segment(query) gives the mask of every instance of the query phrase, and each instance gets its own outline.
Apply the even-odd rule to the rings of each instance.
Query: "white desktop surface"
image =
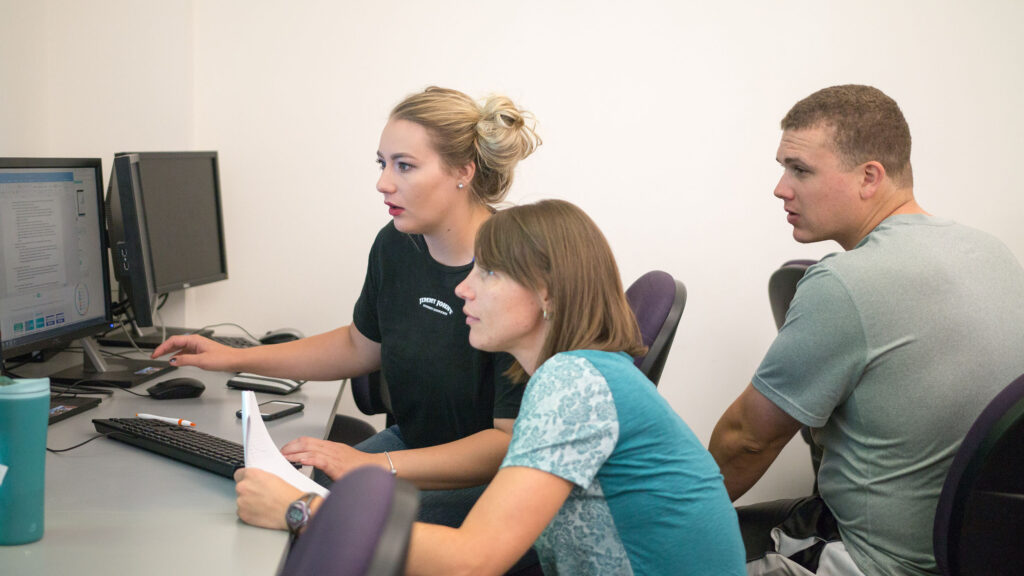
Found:
[[[287,543],[287,532],[251,527],[237,519],[233,480],[109,438],[100,438],[67,453],[46,455],[45,536],[38,542],[17,546],[0,546],[0,572],[5,576],[73,574],[77,576],[142,573],[159,575],[204,574],[274,575]],[[182,376],[198,378],[207,386],[200,398],[156,401],[115,390],[112,397],[102,396],[101,405],[48,427],[47,447],[54,449],[66,448],[96,435],[92,418],[133,417],[137,411],[195,421],[199,430],[241,443],[241,422],[234,414],[241,406],[241,392],[225,387],[229,374],[206,372],[190,367],[181,368],[131,389],[140,393],[157,381]],[[258,401],[279,399],[304,403],[304,412],[265,423],[278,447],[301,435],[325,438],[345,382],[309,382],[296,392],[285,396],[257,393]],[[37,367],[28,365],[16,371],[30,377]]]

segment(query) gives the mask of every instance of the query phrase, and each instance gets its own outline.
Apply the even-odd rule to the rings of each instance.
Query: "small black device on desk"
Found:
[[[100,402],[99,398],[63,395],[51,395],[50,402],[50,408],[48,424],[53,424],[69,417],[97,406]]]
[[[258,404],[261,416],[264,421],[268,421],[275,420],[284,416],[300,412],[304,409],[304,404],[297,402],[274,400],[270,400]],[[239,409],[236,413],[236,417],[241,418],[243,413]]]
[[[251,390],[257,392],[263,392],[282,395],[287,394],[299,389],[306,381],[270,377],[249,373],[239,373],[227,380],[227,386],[231,388],[242,390]]]

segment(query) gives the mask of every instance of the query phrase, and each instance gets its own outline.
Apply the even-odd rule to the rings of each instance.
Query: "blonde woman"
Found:
[[[460,301],[452,290],[471,272],[475,232],[488,220],[513,183],[514,167],[540,144],[529,115],[504,96],[491,96],[481,104],[459,91],[433,87],[402,100],[392,111],[380,138],[377,161],[382,171],[376,187],[392,220],[380,231],[371,250],[363,289],[353,311],[353,323],[323,334],[288,343],[247,349],[232,349],[197,336],[173,337],[154,351],[154,357],[173,352],[172,364],[221,371],[240,371],[315,381],[347,378],[382,369],[388,384],[396,424],[353,449],[343,444],[310,438],[295,439],[281,450],[290,459],[319,468],[334,480],[353,467],[369,464],[391,469],[423,489],[420,519],[458,526],[504,457],[522,392],[502,375],[511,359],[471,348]],[[255,525],[285,529],[285,513],[290,504],[313,508],[308,499],[282,498],[264,489],[267,474],[241,469],[237,474],[240,518]]]

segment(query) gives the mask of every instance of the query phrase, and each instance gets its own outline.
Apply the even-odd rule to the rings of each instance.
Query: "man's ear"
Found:
[[[880,162],[874,161],[870,161],[860,166],[860,175],[861,179],[860,192],[861,199],[869,199],[873,197],[886,177],[886,172],[884,167]]]

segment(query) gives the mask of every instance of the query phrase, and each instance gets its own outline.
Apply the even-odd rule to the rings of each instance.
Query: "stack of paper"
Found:
[[[242,396],[242,423],[245,466],[265,470],[279,477],[303,492],[312,492],[326,498],[329,491],[295,468],[279,451],[270,436],[262,419],[255,395],[252,391],[243,391]]]

